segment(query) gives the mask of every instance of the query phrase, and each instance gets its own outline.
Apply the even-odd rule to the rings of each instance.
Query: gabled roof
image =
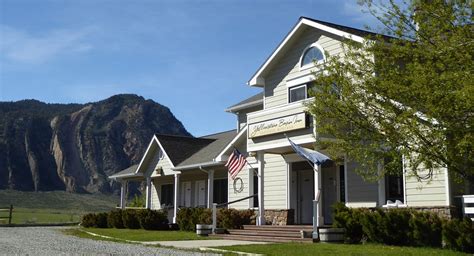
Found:
[[[242,109],[258,106],[263,105],[263,96],[264,96],[263,92],[261,92],[248,98],[240,102],[229,107],[224,111],[228,112],[237,112]]]
[[[211,140],[211,142],[204,147],[197,151],[189,157],[180,163],[180,164],[174,168],[178,170],[180,169],[184,169],[187,167],[203,163],[209,163],[214,161],[214,160],[221,152],[232,140],[237,134],[236,130],[231,130],[229,131],[223,132],[215,134],[209,135],[199,138],[200,139]]]
[[[159,134],[155,134],[156,137],[174,166],[177,166],[191,156],[200,150],[212,143],[215,139],[202,138],[198,138],[186,136],[165,135]]]
[[[249,86],[263,87],[265,84],[264,78],[261,76],[266,70],[272,62],[280,53],[284,52],[286,47],[294,36],[307,27],[311,27],[336,35],[340,37],[349,39],[353,40],[357,42],[363,42],[365,37],[370,36],[378,35],[379,34],[359,29],[350,27],[336,24],[328,22],[318,20],[302,16],[295,25],[285,37],[282,41],[272,53],[259,68],[246,84],[251,85]],[[382,35],[387,38],[391,38],[390,37]]]
[[[123,178],[137,177],[141,177],[143,175],[140,173],[135,173],[138,167],[138,164],[134,165],[133,165],[123,170],[108,177],[108,178],[112,179]]]

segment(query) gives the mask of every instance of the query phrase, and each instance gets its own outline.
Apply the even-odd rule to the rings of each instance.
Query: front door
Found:
[[[206,195],[206,188],[205,184],[206,184],[204,180],[198,180],[200,181],[196,181],[196,184],[195,189],[196,187],[195,198],[196,206],[199,207],[206,207],[206,201],[205,203]]]
[[[298,196],[297,194],[298,202],[298,219],[300,224],[311,224],[313,216],[313,208],[312,203],[314,196],[314,175],[313,170],[301,170],[297,171],[297,184]]]
[[[192,195],[191,186],[191,182],[189,181],[185,182],[182,182],[182,194],[181,192],[182,198],[182,206],[189,207],[191,207],[191,193]]]

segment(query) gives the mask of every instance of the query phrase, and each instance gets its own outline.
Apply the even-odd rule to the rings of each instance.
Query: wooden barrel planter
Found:
[[[196,234],[202,236],[207,236],[212,233],[212,225],[200,224],[196,224]]]
[[[342,228],[320,228],[319,231],[320,242],[333,243],[340,243],[344,242],[344,236],[345,230]]]

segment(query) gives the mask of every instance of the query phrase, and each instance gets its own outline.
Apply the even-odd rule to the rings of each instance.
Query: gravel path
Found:
[[[183,251],[175,249],[150,247],[132,244],[127,244],[105,241],[100,241],[80,238],[63,234],[60,227],[16,227],[14,228],[0,228],[0,255],[80,255],[171,255],[206,255],[198,252]]]

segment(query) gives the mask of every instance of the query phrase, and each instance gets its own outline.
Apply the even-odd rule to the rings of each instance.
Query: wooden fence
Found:
[[[7,212],[8,214],[8,216],[3,216],[3,214],[2,215],[1,217],[0,215],[0,220],[3,219],[8,219],[8,224],[11,225],[13,209],[13,205],[9,205],[11,206],[8,208],[0,208],[0,213],[3,213]]]

